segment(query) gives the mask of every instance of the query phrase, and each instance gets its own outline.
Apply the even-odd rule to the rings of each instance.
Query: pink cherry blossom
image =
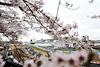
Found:
[[[31,60],[27,60],[24,62],[24,66],[22,67],[36,67],[36,65],[32,59]]]

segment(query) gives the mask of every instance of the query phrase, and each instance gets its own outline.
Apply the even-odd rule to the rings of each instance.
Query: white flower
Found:
[[[1,54],[0,56],[0,67],[4,67],[5,62],[3,60]]]
[[[0,61],[0,67],[4,67],[5,62],[4,61]]]
[[[66,58],[67,64],[69,67],[78,66],[80,64],[76,62],[78,61],[78,58],[74,55],[76,54],[73,53],[69,54],[69,58],[67,55]]]
[[[23,67],[36,67],[36,65],[33,60],[26,60],[24,63]]]
[[[64,58],[63,57],[64,53],[56,52],[55,52],[50,55],[50,56],[52,60],[52,63],[51,61],[49,65],[51,66],[49,67],[51,67],[52,64],[52,67],[61,67],[62,66],[64,62]]]
[[[44,64],[48,63],[48,58],[44,55],[43,54],[40,58],[40,59]]]
[[[77,62],[78,64],[82,64],[84,62],[88,59],[88,52],[86,50],[83,50],[75,52],[75,57],[77,58]]]

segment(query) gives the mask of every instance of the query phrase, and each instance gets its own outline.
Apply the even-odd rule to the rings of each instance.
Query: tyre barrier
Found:
[[[100,64],[100,61],[92,61],[89,63]]]

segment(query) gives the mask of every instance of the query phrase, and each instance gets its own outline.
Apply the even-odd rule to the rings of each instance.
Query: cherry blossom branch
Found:
[[[11,6],[15,6],[12,4],[0,2],[0,5]],[[23,12],[23,8],[21,6],[17,6],[22,10]]]
[[[24,2],[26,2],[33,6],[35,8],[46,17],[49,19],[50,19],[46,14],[41,11],[31,3],[27,1]],[[55,20],[54,23],[61,27],[63,26],[59,25]]]
[[[49,31],[41,22],[36,16],[33,12],[29,6],[26,2],[25,0],[23,0],[23,1],[31,12],[33,16],[34,18],[35,16],[35,18],[44,28],[45,29],[48,31]]]
[[[27,4],[25,0],[23,0],[26,5],[29,9],[37,21],[48,31],[49,31],[41,22],[41,21],[37,19],[37,18],[34,14],[33,12]],[[12,4],[0,2],[0,5],[13,6]],[[23,8],[19,6],[18,7],[23,11]]]

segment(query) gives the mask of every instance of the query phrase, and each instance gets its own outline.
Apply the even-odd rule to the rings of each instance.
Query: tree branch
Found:
[[[10,6],[14,6],[12,4],[0,2],[0,5]]]
[[[59,0],[58,9],[57,7],[57,12],[55,20],[56,20],[58,15],[59,9],[60,3],[61,5],[61,0]]]
[[[22,7],[20,6],[19,5],[20,10],[24,11]]]

